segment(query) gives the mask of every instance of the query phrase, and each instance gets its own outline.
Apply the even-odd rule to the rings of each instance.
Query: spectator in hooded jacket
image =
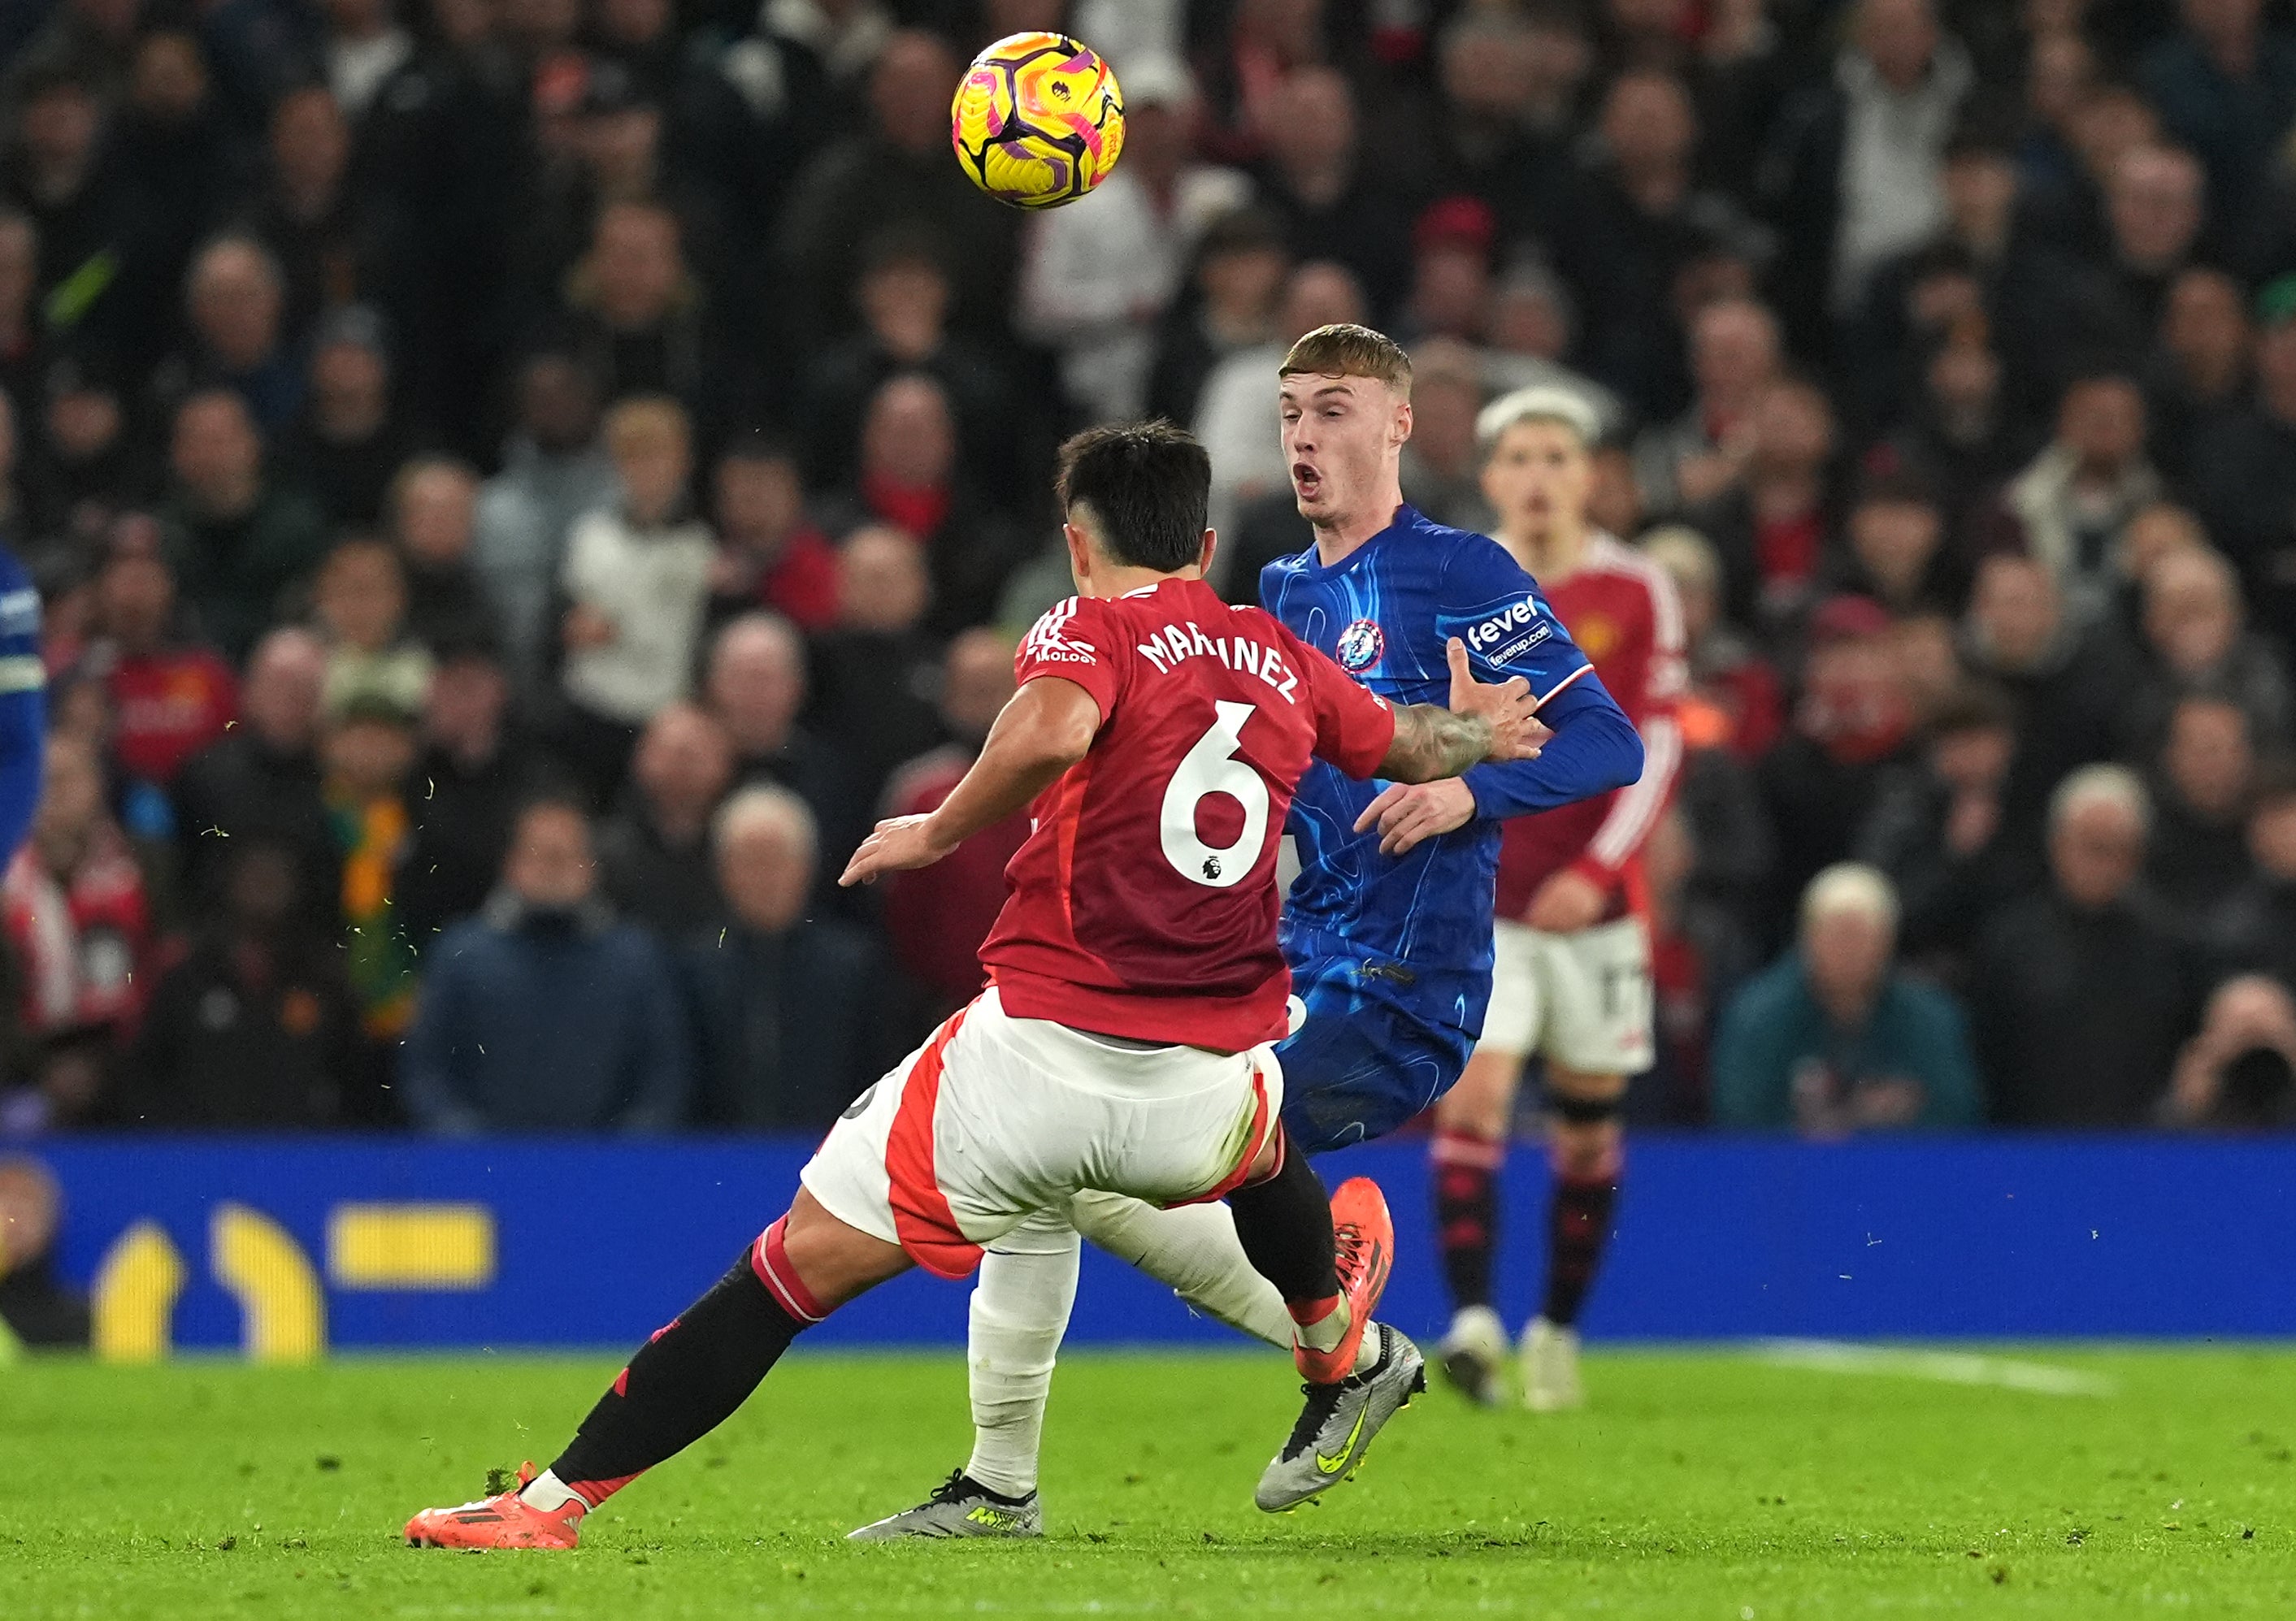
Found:
[[[572,801],[539,800],[517,818],[501,885],[481,914],[455,926],[435,946],[400,1062],[400,1092],[414,1123],[433,1134],[465,1135],[485,1131],[661,1131],[682,1123],[692,1087],[689,1037],[666,957],[648,933],[619,921],[598,892],[587,813]]]

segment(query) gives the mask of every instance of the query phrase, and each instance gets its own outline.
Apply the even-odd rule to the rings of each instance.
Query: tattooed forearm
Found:
[[[1484,759],[1491,751],[1495,737],[1491,725],[1480,716],[1458,714],[1437,706],[1422,704],[1397,708],[1395,739],[1379,770],[1379,776],[1394,782],[1422,782],[1457,775]]]

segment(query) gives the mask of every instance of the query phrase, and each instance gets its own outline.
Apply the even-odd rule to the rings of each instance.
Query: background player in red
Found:
[[[1535,749],[1529,684],[1477,685],[1453,643],[1453,708],[1389,706],[1258,608],[1229,608],[1205,584],[1209,465],[1202,448],[1176,429],[1095,429],[1063,447],[1062,492],[1078,594],[1039,620],[1015,659],[1019,685],[968,774],[933,813],[882,823],[853,856],[843,883],[928,864],[1027,804],[1033,829],[1010,868],[1011,896],[982,954],[993,984],[847,1110],[803,1172],[797,1199],[716,1285],[636,1355],[549,1470],[482,1501],[416,1514],[406,1535],[420,1546],[572,1548],[588,1510],[732,1415],[806,1325],[914,1264],[952,1279],[971,1273],[987,1245],[1089,1186],[1167,1206],[1226,1198],[1247,1255],[1285,1298],[1308,1403],[1270,1470],[1352,1474],[1373,1434],[1421,1383],[1416,1347],[1369,1316],[1390,1264],[1392,1238],[1376,1188],[1359,1178],[1332,1201],[1279,1125],[1283,1080],[1269,1044],[1285,1032],[1290,976],[1276,943],[1275,847],[1290,800],[1314,756],[1356,774],[1415,782]]]
[[[1456,1314],[1442,1346],[1442,1366],[1478,1400],[1498,1400],[1508,1337],[1490,1302],[1498,1179],[1523,1066],[1532,1053],[1543,1057],[1554,1175],[1544,1303],[1522,1335],[1524,1400],[1536,1411],[1581,1404],[1576,1322],[1609,1235],[1623,1166],[1620,1108],[1629,1078],[1653,1063],[1649,933],[1641,888],[1640,852],[1668,806],[1683,756],[1675,709],[1686,682],[1681,609],[1670,579],[1655,563],[1587,520],[1595,421],[1578,396],[1558,389],[1524,389],[1494,402],[1478,419],[1485,495],[1498,517],[1498,539],[1539,582],[1554,611],[1643,736],[1646,763],[1640,781],[1611,793],[1505,824],[1495,921],[1493,994],[1481,1039],[1458,1085],[1436,1104],[1433,1151],[1439,1235]],[[1411,791],[1439,798],[1444,784]]]

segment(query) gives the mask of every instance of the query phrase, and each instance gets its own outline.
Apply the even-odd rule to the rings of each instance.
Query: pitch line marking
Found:
[[[1781,1339],[1756,1342],[1755,1355],[1774,1365],[1842,1374],[1907,1377],[1968,1386],[1988,1386],[2049,1396],[2105,1397],[2119,1394],[2119,1383],[2111,1378],[2059,1365],[1972,1354],[1920,1350],[1820,1339]]]

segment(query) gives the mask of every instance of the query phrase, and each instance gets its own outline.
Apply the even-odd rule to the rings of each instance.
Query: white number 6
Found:
[[[1252,704],[1218,700],[1216,722],[1182,759],[1163,797],[1160,816],[1161,847],[1171,865],[1189,880],[1218,889],[1234,886],[1255,865],[1265,838],[1270,805],[1267,783],[1252,767],[1236,757],[1242,727],[1255,711]],[[1234,843],[1219,849],[1206,845],[1197,834],[1196,818],[1199,803],[1211,794],[1225,794],[1239,802],[1243,811],[1243,827]]]

